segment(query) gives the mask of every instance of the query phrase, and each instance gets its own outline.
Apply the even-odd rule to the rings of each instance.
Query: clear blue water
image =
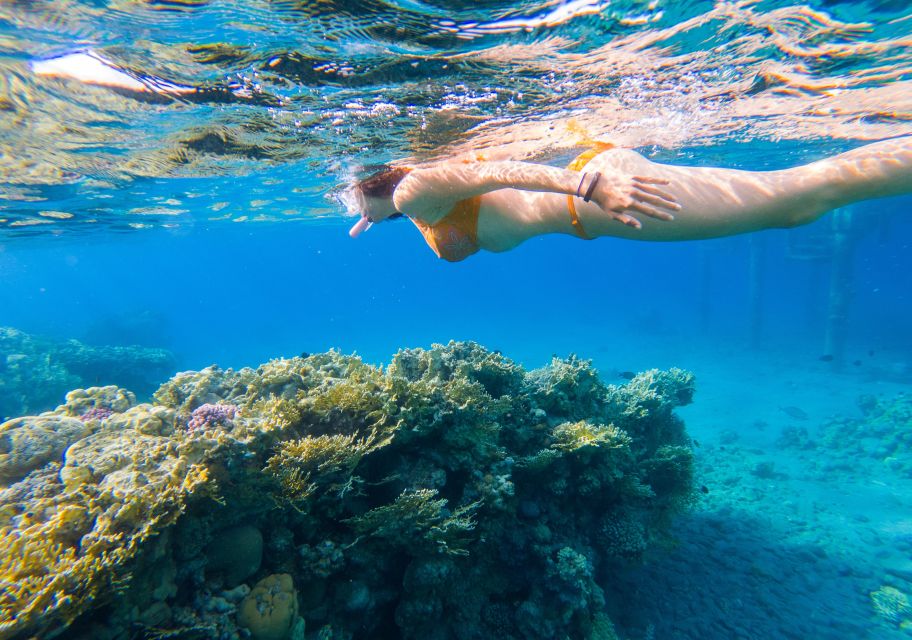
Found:
[[[712,11],[712,2],[577,3],[588,11],[554,26],[534,21],[567,3],[506,2],[430,3],[6,2],[0,9],[0,150],[0,325],[60,340],[167,348],[175,354],[178,369],[250,366],[272,358],[335,348],[383,364],[397,349],[458,339],[477,341],[531,367],[571,353],[592,359],[609,382],[625,371],[677,366],[697,372],[697,402],[683,411],[689,432],[705,445],[697,454],[711,497],[680,525],[680,547],[621,578],[618,589],[642,595],[621,620],[630,638],[900,638],[909,632],[877,616],[868,594],[886,583],[911,593],[912,484],[878,464],[820,473],[828,461],[783,451],[775,442],[788,426],[817,427],[832,415],[857,415],[857,396],[912,393],[912,196],[865,202],[853,206],[851,280],[834,285],[850,293],[844,356],[831,361],[824,340],[831,286],[831,217],[805,227],[702,242],[659,244],[541,236],[505,254],[480,253],[457,265],[438,260],[409,222],[381,225],[354,241],[345,234],[351,222],[333,195],[370,164],[470,147],[489,148],[509,126],[607,113],[601,99],[618,101],[596,136],[619,140],[662,162],[762,170],[790,166],[875,140],[912,133],[912,15],[906,1],[809,2],[813,16],[781,0],[757,3],[674,35],[664,31]],[[88,48],[133,71],[189,86],[222,87],[212,99],[153,101],[148,97],[31,73],[30,62]],[[589,67],[621,59],[621,42],[662,32],[654,44],[639,39],[626,66]],[[469,27],[520,17],[535,28],[499,32]],[[774,460],[786,477],[767,479],[751,472],[761,460]],[[572,154],[569,144],[544,151],[556,165]],[[781,409],[794,405],[809,416],[805,424]],[[789,108],[769,111],[766,98],[787,100]]]
[[[5,278],[0,294],[3,324],[48,336],[100,339],[98,325],[115,324],[102,339],[113,344],[139,343],[173,349],[185,367],[254,365],[269,358],[334,347],[382,363],[400,346],[473,338],[531,364],[543,362],[553,354],[580,353],[610,369],[675,365],[694,347],[738,349],[749,347],[751,331],[749,261],[751,242],[762,241],[765,253],[762,269],[762,346],[795,355],[796,364],[814,362],[822,354],[829,282],[829,262],[788,259],[789,242],[824,231],[826,220],[811,228],[695,243],[650,245],[605,238],[587,243],[564,237],[540,237],[507,254],[479,254],[457,265],[443,262],[427,249],[417,231],[405,222],[389,224],[351,241],[343,224],[230,225],[79,238],[27,238],[7,243],[0,259]],[[864,362],[858,369],[875,373],[889,364],[912,360],[908,328],[912,322],[912,272],[909,268],[909,199],[859,205],[856,214],[870,230],[858,229],[847,358]],[[122,326],[130,315],[147,315],[139,336]],[[655,353],[654,342],[660,341],[666,351]],[[650,357],[636,355],[640,343]]]

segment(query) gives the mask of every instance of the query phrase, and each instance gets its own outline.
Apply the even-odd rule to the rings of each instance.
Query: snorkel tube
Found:
[[[349,215],[358,215],[358,220],[350,229],[348,234],[351,238],[355,238],[372,226],[372,221],[365,215],[361,212],[363,208],[363,202],[359,200],[355,187],[350,187],[337,196],[339,201],[345,208]]]
[[[356,238],[362,233],[367,230],[371,227],[373,223],[366,217],[362,216],[358,222],[350,228],[349,233],[350,238]]]

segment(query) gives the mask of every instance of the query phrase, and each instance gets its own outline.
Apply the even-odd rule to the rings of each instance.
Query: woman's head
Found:
[[[410,170],[403,167],[385,167],[384,169],[371,175],[367,178],[354,184],[347,194],[350,201],[347,205],[350,211],[358,211],[362,217],[350,231],[350,236],[355,237],[368,228],[373,223],[401,216],[391,200],[397,186]]]
[[[410,170],[404,167],[388,167],[388,166],[357,183],[355,187],[363,196],[371,198],[391,198],[396,188],[403,178],[408,174]]]

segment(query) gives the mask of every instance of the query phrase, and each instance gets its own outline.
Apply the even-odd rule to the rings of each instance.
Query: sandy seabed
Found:
[[[902,621],[912,618],[908,611],[891,620],[877,611],[872,594],[885,587],[912,593],[912,479],[875,456],[863,457],[824,447],[816,439],[831,418],[862,416],[858,398],[869,394],[887,400],[912,391],[912,385],[903,381],[903,361],[885,356],[837,368],[813,355],[768,351],[761,353],[733,348],[714,349],[658,343],[644,350],[641,343],[627,353],[621,345],[604,355],[604,362],[625,363],[636,370],[672,359],[698,376],[694,404],[678,409],[697,445],[698,481],[705,488],[698,506],[675,523],[677,545],[652,554],[643,567],[632,567],[616,582],[619,597],[624,593],[633,606],[615,616],[620,628],[630,638],[699,639],[888,639],[912,637]],[[790,444],[787,435],[805,431],[816,446],[801,448]]]

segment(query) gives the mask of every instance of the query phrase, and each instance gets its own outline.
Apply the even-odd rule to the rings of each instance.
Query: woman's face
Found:
[[[361,214],[370,221],[376,223],[384,220],[397,213],[391,197],[378,198],[365,196],[359,192],[358,196]]]

